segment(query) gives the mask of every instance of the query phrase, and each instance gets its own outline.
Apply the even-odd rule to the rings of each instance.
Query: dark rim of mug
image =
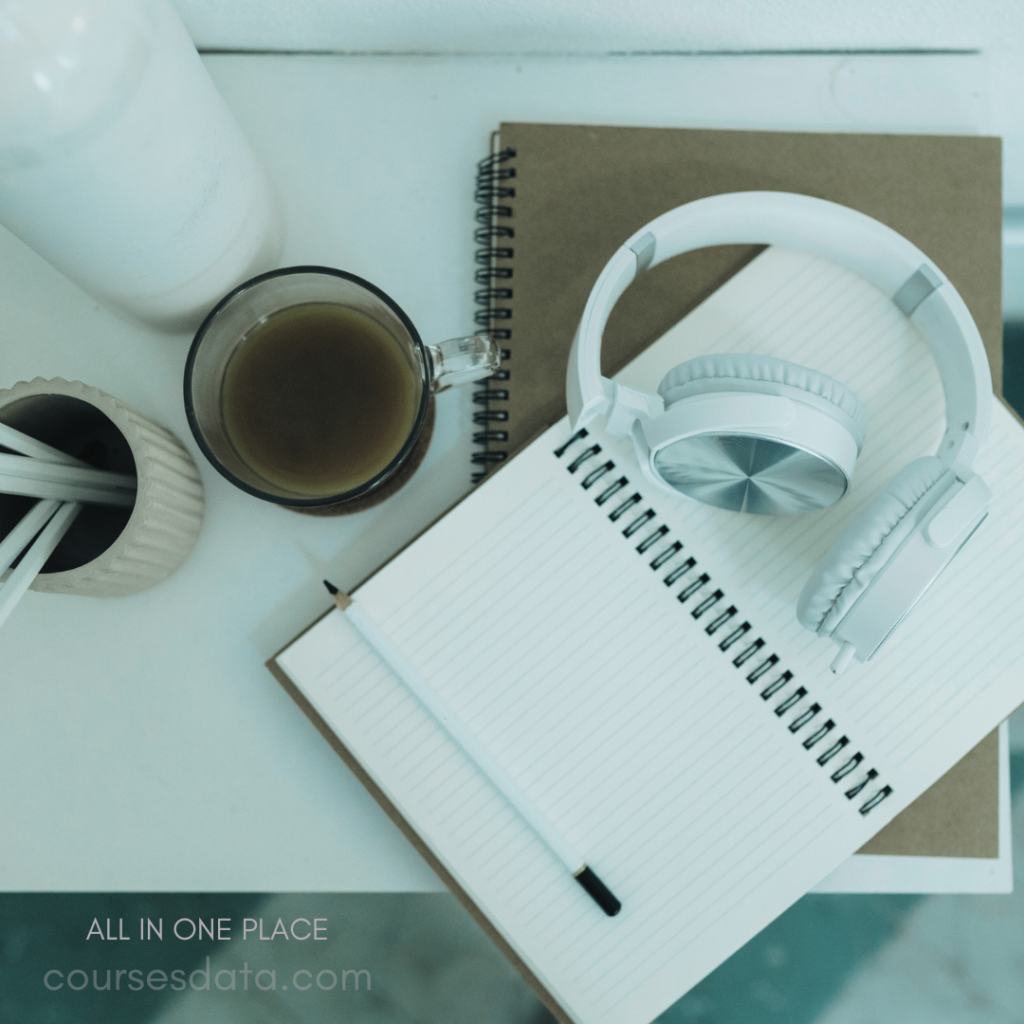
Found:
[[[206,458],[220,474],[240,489],[258,498],[290,507],[316,507],[333,505],[363,495],[384,482],[403,464],[414,448],[426,418],[430,397],[430,358],[416,329],[409,318],[393,299],[372,283],[356,275],[333,268],[314,265],[305,265],[278,269],[254,277],[240,284],[222,298],[207,315],[194,336],[187,359],[184,374],[184,402],[187,419],[194,438]],[[324,275],[342,278],[356,284],[377,296],[393,311],[405,327],[420,354],[427,377],[423,382],[420,407],[409,437],[393,460],[381,471],[357,488],[334,495],[316,498],[291,497],[273,494],[256,488],[240,479],[224,466],[210,448],[202,434],[195,412],[191,389],[193,370],[198,350],[209,327],[220,311],[238,295],[271,279],[298,274]]]

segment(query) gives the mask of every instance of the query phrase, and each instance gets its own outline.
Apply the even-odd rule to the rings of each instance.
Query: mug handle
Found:
[[[501,351],[494,338],[486,334],[477,334],[471,336],[451,339],[426,347],[430,363],[430,390],[435,393],[491,376],[500,367]]]

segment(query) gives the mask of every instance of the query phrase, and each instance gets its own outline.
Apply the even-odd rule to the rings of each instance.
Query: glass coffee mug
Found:
[[[324,267],[304,266],[269,272],[238,286],[211,311],[195,335],[185,368],[184,393],[188,422],[203,453],[223,476],[251,495],[307,513],[327,515],[356,511],[386,498],[411,476],[426,450],[432,423],[432,394],[492,375],[500,363],[500,351],[491,337],[481,334],[425,346],[407,314],[379,288],[352,274]]]

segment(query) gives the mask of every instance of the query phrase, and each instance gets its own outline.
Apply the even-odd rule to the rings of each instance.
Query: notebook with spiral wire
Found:
[[[965,136],[629,128],[575,125],[502,123],[477,174],[477,325],[500,335],[504,356],[500,378],[482,384],[474,398],[474,477],[477,481],[512,457],[541,429],[564,413],[564,370],[570,341],[593,280],[615,248],[641,224],[679,203],[722,191],[771,188],[803,192],[854,206],[889,224],[927,250],[953,279],[970,307],[985,341],[997,393],[1001,390],[1002,316],[999,284],[1002,216],[999,139]],[[992,860],[1003,847],[999,809],[1006,754],[993,734],[866,847],[873,858],[839,883],[860,891],[930,891],[935,883],[944,891],[997,891],[1009,885],[1009,857],[998,870]],[[730,246],[691,253],[661,265],[632,285],[613,314],[604,342],[606,376],[614,374],[756,255],[758,246]],[[957,868],[936,861],[959,859]]]
[[[339,612],[327,615],[276,657],[275,671],[395,819],[562,1020],[602,1024],[646,1024],[853,853],[1024,701],[1024,640],[1014,622],[1024,599],[1024,471],[1024,434],[1001,405],[994,407],[993,440],[979,461],[995,492],[989,521],[873,661],[836,678],[828,671],[832,648],[797,625],[793,609],[803,578],[834,536],[901,462],[933,446],[942,429],[941,387],[923,342],[884,296],[841,267],[798,254],[768,250],[628,367],[620,379],[644,387],[695,348],[792,353],[816,341],[816,366],[849,382],[874,416],[851,493],[833,511],[804,517],[743,516],[649,492],[626,444],[596,429],[572,434],[563,418],[355,591],[360,603],[524,792],[583,854],[623,903],[617,918],[606,917]],[[834,307],[872,328],[862,360],[850,359],[849,322],[827,317]]]

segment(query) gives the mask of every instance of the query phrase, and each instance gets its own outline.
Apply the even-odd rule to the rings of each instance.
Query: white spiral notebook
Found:
[[[860,847],[1024,701],[1024,637],[1017,623],[1024,604],[1024,435],[1003,406],[994,402],[993,435],[977,466],[995,494],[989,519],[871,663],[830,674],[834,646],[798,626],[794,602],[813,564],[883,483],[912,458],[933,451],[944,422],[941,387],[926,347],[911,324],[870,284],[829,262],[769,249],[628,367],[619,379],[651,388],[679,358],[710,351],[767,351],[830,373],[854,388],[866,404],[871,422],[851,493],[829,511],[789,519],[741,516],[650,491],[627,444],[594,430],[574,439],[565,420],[552,427],[356,591],[359,602],[624,904],[619,916],[608,919],[338,612],[327,615],[278,656],[277,663],[454,888],[467,900],[561,1018],[591,1024],[646,1024]]]

